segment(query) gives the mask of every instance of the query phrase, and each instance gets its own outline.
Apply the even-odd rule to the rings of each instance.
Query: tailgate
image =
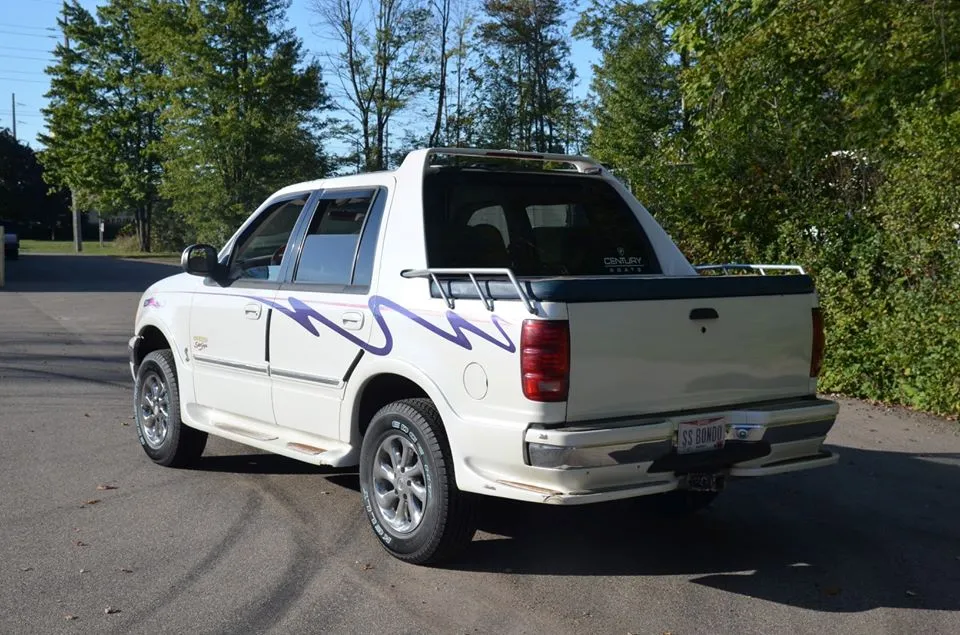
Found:
[[[567,410],[567,421],[658,413],[725,406],[811,394],[810,364],[813,332],[811,309],[817,302],[812,292],[782,295],[677,298],[604,302],[577,302],[568,304],[571,353],[570,382]]]

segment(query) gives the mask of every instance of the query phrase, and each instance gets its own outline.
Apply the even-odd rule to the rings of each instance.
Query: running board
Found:
[[[242,436],[260,441],[271,441],[276,440],[279,436],[259,432],[238,426],[224,423],[216,423],[214,427]]]
[[[302,443],[292,442],[287,442],[286,447],[299,452],[310,455],[318,455],[326,452],[326,449],[317,447]]]
[[[360,448],[343,441],[299,430],[247,419],[200,406],[194,402],[183,406],[184,423],[194,428],[244,445],[318,466],[351,467],[358,465]]]

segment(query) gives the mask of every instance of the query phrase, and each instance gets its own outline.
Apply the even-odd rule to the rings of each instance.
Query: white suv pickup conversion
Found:
[[[667,511],[692,511],[709,503],[729,478],[765,476],[834,464],[839,457],[822,446],[839,410],[836,403],[818,398],[816,389],[824,342],[818,299],[811,279],[800,269],[766,276],[773,267],[741,265],[695,268],[646,210],[604,167],[588,157],[435,147],[412,151],[397,170],[325,179],[285,187],[263,203],[218,253],[212,245],[192,245],[182,253],[183,272],[155,283],[142,295],[129,348],[139,441],[150,458],[161,465],[184,465],[200,458],[208,433],[317,465],[358,466],[362,501],[376,536],[391,554],[409,562],[432,563],[451,556],[473,539],[477,494],[541,503],[582,504],[655,494]]]

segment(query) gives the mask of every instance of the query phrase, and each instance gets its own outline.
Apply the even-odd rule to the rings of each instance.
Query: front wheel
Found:
[[[432,402],[426,399],[407,399],[387,405],[374,416],[363,440],[360,459],[360,484],[364,507],[376,535],[385,549],[400,560],[416,564],[435,564],[453,557],[470,543],[475,532],[475,504],[472,495],[458,491],[454,478],[452,459],[440,416]]]
[[[195,462],[203,452],[207,439],[207,433],[189,427],[182,422],[179,400],[178,382],[174,358],[171,350],[156,350],[145,356],[138,369],[135,385],[135,413],[138,438],[146,454],[155,462],[161,465],[173,467],[185,467]]]

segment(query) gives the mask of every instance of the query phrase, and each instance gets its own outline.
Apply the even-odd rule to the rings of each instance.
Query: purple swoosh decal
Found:
[[[502,325],[504,321],[496,315],[491,315],[491,321],[505,341],[501,341],[496,337],[484,331],[453,311],[448,310],[445,315],[454,332],[448,332],[393,301],[381,296],[374,295],[370,297],[368,304],[374,319],[383,332],[385,340],[383,346],[375,346],[362,340],[333,322],[302,301],[294,297],[288,297],[290,307],[256,296],[245,296],[263,303],[289,317],[314,336],[319,336],[319,332],[313,322],[319,323],[372,354],[382,356],[388,355],[392,350],[394,342],[392,334],[383,317],[381,308],[386,308],[405,316],[429,331],[467,350],[472,350],[473,346],[466,333],[472,333],[492,344],[510,353],[516,352],[516,347]]]

